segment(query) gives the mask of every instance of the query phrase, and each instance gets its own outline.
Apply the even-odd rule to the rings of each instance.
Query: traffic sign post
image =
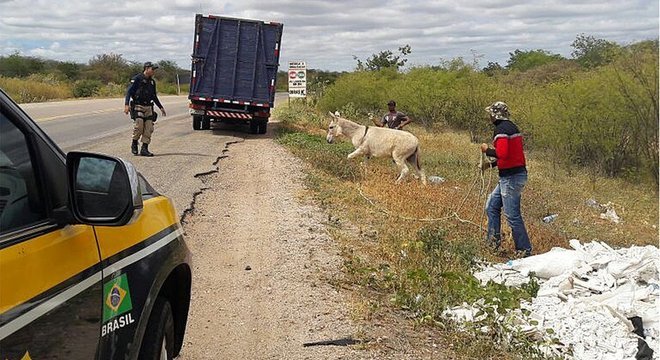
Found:
[[[306,98],[306,62],[302,61],[295,61],[289,62],[288,79],[288,88],[289,98]]]

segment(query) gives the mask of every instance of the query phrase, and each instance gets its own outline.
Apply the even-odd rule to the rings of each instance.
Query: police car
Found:
[[[155,191],[130,163],[111,156],[78,152],[64,153],[0,88],[0,360],[54,359],[171,359],[178,355],[182,346],[190,302],[191,280],[190,253],[183,239],[183,232],[171,200]]]

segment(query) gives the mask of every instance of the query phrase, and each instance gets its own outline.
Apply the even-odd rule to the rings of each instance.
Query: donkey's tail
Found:
[[[420,146],[417,146],[414,152],[406,159],[410,164],[414,166],[417,171],[420,171],[421,169],[419,161],[420,156],[419,147]]]

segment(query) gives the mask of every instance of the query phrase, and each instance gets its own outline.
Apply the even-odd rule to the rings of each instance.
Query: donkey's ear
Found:
[[[329,114],[332,116],[330,117],[336,118],[336,115],[329,111]]]

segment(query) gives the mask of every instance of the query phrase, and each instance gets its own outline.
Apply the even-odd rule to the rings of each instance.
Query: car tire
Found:
[[[160,360],[165,359],[170,360],[174,359],[174,323],[171,305],[164,297],[158,297],[155,302],[147,325],[140,350],[139,360]]]
[[[193,124],[193,129],[196,130],[201,130],[202,128],[202,122],[203,116],[201,115],[194,115],[192,116]]]

